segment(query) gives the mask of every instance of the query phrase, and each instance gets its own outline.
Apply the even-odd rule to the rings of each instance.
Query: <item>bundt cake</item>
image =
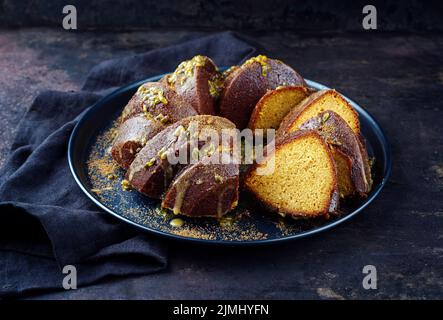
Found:
[[[121,123],[133,116],[143,113],[146,117],[155,119],[166,125],[172,123],[189,116],[197,115],[197,111],[185,101],[170,87],[162,82],[147,82],[139,87],[137,91],[125,107],[121,116]]]
[[[232,121],[240,130],[247,126],[253,109],[262,96],[266,94],[267,90],[272,90],[283,85],[297,85],[306,86],[305,82],[301,76],[289,66],[278,60],[270,59],[263,55],[259,55],[246,61],[241,67],[235,68],[226,76],[220,98],[219,104],[220,116],[225,117]]]
[[[268,91],[257,103],[251,115],[248,127],[253,130],[258,129],[273,129],[277,130],[279,127],[281,122],[288,112],[290,111],[309,95],[309,89],[303,86],[281,86],[283,87],[278,87],[274,90]]]
[[[363,196],[367,194],[371,189],[372,183],[370,168],[366,149],[361,142],[359,136],[353,132],[344,119],[334,112],[330,110],[328,110],[321,113],[317,116],[310,119],[301,125],[299,129],[306,130],[316,130],[325,140],[329,144],[331,148],[339,150],[351,159],[351,170],[350,175],[356,191]],[[350,174],[341,174],[339,171],[339,175],[345,176]],[[345,168],[343,165],[341,169]]]
[[[276,138],[274,151],[269,144],[266,148],[266,159],[264,163],[252,165],[245,178],[245,185],[247,189],[269,208],[276,210],[283,215],[289,215],[293,217],[308,217],[327,216],[338,208],[338,192],[336,168],[329,147],[317,131],[308,130],[294,132]],[[274,170],[269,174],[260,174],[260,170],[265,166],[272,165],[273,160]]]
[[[111,149],[111,153],[114,160],[124,169],[128,169],[139,150],[145,145],[147,141],[153,137],[165,127],[161,122],[152,118],[147,118],[143,113],[128,119],[119,126],[118,132]]]
[[[149,197],[162,200],[161,206],[175,213],[193,217],[221,217],[236,206],[239,200],[239,184],[242,179],[246,189],[270,209],[294,218],[327,217],[338,209],[340,197],[345,198],[358,194],[365,197],[372,187],[371,172],[364,140],[361,136],[358,115],[346,100],[334,90],[322,90],[312,93],[301,76],[283,62],[260,55],[250,59],[240,66],[233,66],[221,74],[210,58],[200,55],[179,64],[176,70],[159,81],[145,83],[140,87],[125,107],[119,119],[118,131],[111,148],[112,157],[126,172],[126,178],[122,184],[125,188],[132,188]],[[264,162],[258,155],[257,148],[250,156],[257,161],[240,174],[240,163],[243,170],[246,166],[240,160],[238,129],[247,127],[253,130],[260,129],[278,129],[275,140],[264,147]],[[226,136],[231,137],[226,146]],[[214,161],[221,156],[224,161]]]
[[[216,111],[215,102],[220,92],[222,84],[222,77],[215,64],[209,57],[198,55],[189,60],[181,62],[175,71],[171,74],[166,76],[162,81],[170,85],[179,96],[187,103],[196,110],[198,114],[204,114],[215,115]]]
[[[194,148],[205,148],[207,137],[203,135],[207,129],[214,130],[220,134],[224,130],[235,130],[234,124],[227,119],[215,116],[207,115],[200,115],[183,119],[159,132],[155,137],[148,141],[136,156],[129,168],[126,175],[128,181],[131,186],[140,192],[150,197],[160,199],[162,195],[168,187],[178,170],[182,167],[183,163],[171,163],[169,158],[173,155],[177,156],[180,154],[185,155],[184,162],[189,163],[189,156],[194,153]],[[198,139],[199,145],[190,147],[190,137]],[[220,137],[218,141],[223,141]],[[203,146],[200,142],[204,142]]]
[[[285,116],[280,126],[279,132],[289,132],[298,130],[300,125],[311,118],[326,110],[330,110],[335,112],[345,120],[349,126],[356,134],[360,134],[360,125],[358,115],[356,111],[352,107],[341,95],[334,90],[321,90],[312,94],[304,100]]]
[[[212,164],[209,156],[205,156],[197,163],[188,165],[178,173],[165,195],[162,203],[162,207],[172,210],[174,214],[180,214],[188,216],[197,217],[207,216],[212,217],[220,217],[237,206],[238,201],[239,175],[239,162],[234,159],[228,163],[224,164],[220,163],[216,164]],[[231,154],[227,154],[229,160],[232,156]]]

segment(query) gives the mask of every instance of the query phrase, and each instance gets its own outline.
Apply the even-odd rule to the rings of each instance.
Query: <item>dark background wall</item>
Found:
[[[378,1],[370,0],[358,1],[344,0],[340,1],[318,0],[303,1],[299,0],[247,0],[243,1],[225,0],[158,0],[152,1],[130,0],[122,1],[112,0],[106,1],[92,0],[0,0],[0,27],[31,27],[42,26],[61,27],[62,9],[67,4],[74,4],[78,11],[78,30],[125,30],[163,28],[174,29],[191,28],[207,30],[219,30],[224,29],[260,31],[293,30],[307,32],[363,31],[361,24],[363,6],[367,4],[375,5],[378,12],[379,31],[411,31],[416,32],[443,31],[443,1],[395,0]]]

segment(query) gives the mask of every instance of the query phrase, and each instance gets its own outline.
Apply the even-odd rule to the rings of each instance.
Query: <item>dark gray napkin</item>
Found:
[[[161,49],[121,59],[106,61],[95,67],[90,73],[81,91],[68,93],[51,91],[40,93],[21,122],[8,159],[0,174],[0,297],[15,296],[35,290],[62,289],[63,266],[74,265],[77,270],[77,286],[84,286],[110,276],[122,276],[151,273],[165,269],[167,265],[167,248],[164,241],[130,227],[98,209],[80,190],[70,173],[67,162],[67,142],[80,114],[104,95],[114,89],[151,76],[173,70],[179,62],[198,54],[210,56],[220,67],[239,63],[256,52],[255,48],[228,31]]]

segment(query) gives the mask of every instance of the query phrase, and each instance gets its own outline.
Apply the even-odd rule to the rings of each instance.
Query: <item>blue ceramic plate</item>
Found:
[[[171,226],[170,222],[174,217],[161,211],[159,201],[147,198],[135,191],[123,191],[120,184],[124,176],[123,170],[115,167],[109,153],[114,123],[128,101],[142,83],[159,79],[164,75],[159,75],[133,84],[115,91],[95,104],[83,114],[74,129],[69,140],[68,153],[69,166],[76,181],[85,194],[97,205],[107,212],[124,221],[146,231],[169,238],[210,244],[237,245],[252,245],[292,240],[315,234],[332,228],[356,215],[371,203],[378,195],[387,181],[391,168],[391,158],[389,144],[383,131],[374,118],[358,104],[347,98],[359,114],[362,133],[366,139],[369,156],[376,158],[373,170],[374,185],[372,190],[366,199],[358,199],[347,202],[341,205],[342,212],[340,216],[327,220],[293,220],[289,218],[282,218],[275,214],[271,214],[253,204],[246,195],[241,194],[238,208],[222,220],[180,217],[185,221],[181,228]],[[315,89],[329,88],[313,81],[307,80],[308,85]],[[115,174],[116,179],[109,179],[109,174]]]

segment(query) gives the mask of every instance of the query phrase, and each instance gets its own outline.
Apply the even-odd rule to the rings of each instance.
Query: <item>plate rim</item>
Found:
[[[76,167],[74,164],[74,144],[77,136],[83,125],[93,113],[97,111],[97,107],[104,104],[115,96],[139,86],[144,83],[150,81],[157,81],[169,73],[149,77],[143,80],[137,81],[113,91],[96,102],[85,110],[78,116],[78,120],[70,135],[68,143],[68,162],[71,174],[80,188],[94,204],[113,216],[143,231],[169,239],[201,244],[229,246],[250,246],[280,243],[291,241],[308,237],[331,229],[347,221],[362,211],[377,198],[389,179],[391,173],[392,165],[391,145],[384,131],[372,114],[348,97],[340,93],[359,113],[364,115],[368,119],[372,127],[376,132],[378,137],[381,138],[383,154],[386,160],[386,165],[383,171],[383,176],[381,181],[362,205],[350,213],[332,222],[310,230],[301,232],[294,235],[286,236],[280,238],[239,241],[237,240],[215,240],[194,238],[182,236],[166,232],[142,225],[118,214],[97,199],[92,193],[88,187],[84,185],[77,173]],[[317,82],[305,78],[307,85],[318,90],[331,88]]]

